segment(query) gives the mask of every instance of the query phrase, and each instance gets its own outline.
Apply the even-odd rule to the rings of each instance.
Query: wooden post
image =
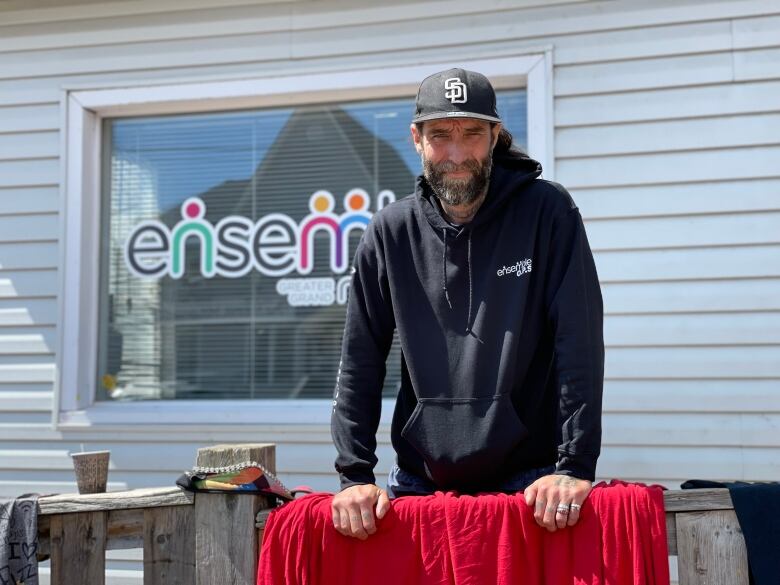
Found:
[[[746,547],[735,512],[731,510],[714,510],[716,511],[676,513],[676,539],[678,559],[679,585],[749,585]]]
[[[177,507],[148,508],[144,510],[143,541],[143,549],[144,585],[190,584],[195,583],[195,514],[192,506],[175,506]]]
[[[100,511],[56,515],[52,517],[50,525],[51,571],[51,585],[72,585],[77,583],[85,585],[105,585],[105,556],[107,527],[106,512]]]
[[[264,496],[241,494],[197,493],[195,500],[195,541],[196,585],[255,585],[257,573],[258,542],[255,520],[258,511],[269,506]],[[275,474],[275,444],[250,444],[246,445],[220,445],[198,451],[197,466],[222,466],[254,461],[264,466],[269,471]]]

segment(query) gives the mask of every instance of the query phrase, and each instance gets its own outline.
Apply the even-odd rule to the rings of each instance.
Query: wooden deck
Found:
[[[190,494],[175,486],[86,495],[66,494],[39,498],[39,553],[51,555],[51,585],[100,585],[105,583],[105,550],[144,548],[144,585],[186,584],[255,585],[258,550],[269,509],[268,501],[262,496],[231,494]],[[724,489],[672,490],[665,492],[665,499],[669,553],[678,557],[679,585],[748,585],[748,576],[745,544],[728,491]],[[251,458],[274,470],[274,445],[269,445],[219,447],[199,451],[198,465],[222,465]]]

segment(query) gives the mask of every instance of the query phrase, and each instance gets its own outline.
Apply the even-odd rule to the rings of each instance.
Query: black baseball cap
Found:
[[[487,78],[479,73],[458,68],[455,68],[433,74],[422,81],[417,93],[415,114],[413,119],[414,123],[443,118],[474,118],[491,122],[501,122],[497,112],[495,91]]]

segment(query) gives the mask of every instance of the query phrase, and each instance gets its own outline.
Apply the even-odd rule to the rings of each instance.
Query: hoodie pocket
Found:
[[[411,416],[401,432],[401,436],[417,450],[423,458],[430,478],[441,488],[468,488],[472,486],[488,486],[501,478],[504,464],[509,453],[528,435],[528,431],[517,415],[508,393],[485,398],[463,399],[421,398]]]

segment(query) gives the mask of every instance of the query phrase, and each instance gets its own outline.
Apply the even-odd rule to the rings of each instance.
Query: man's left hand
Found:
[[[524,492],[526,504],[534,507],[534,516],[538,524],[552,532],[567,526],[572,526],[577,523],[580,513],[580,508],[592,489],[592,482],[564,475],[554,475],[541,477],[527,488]]]

